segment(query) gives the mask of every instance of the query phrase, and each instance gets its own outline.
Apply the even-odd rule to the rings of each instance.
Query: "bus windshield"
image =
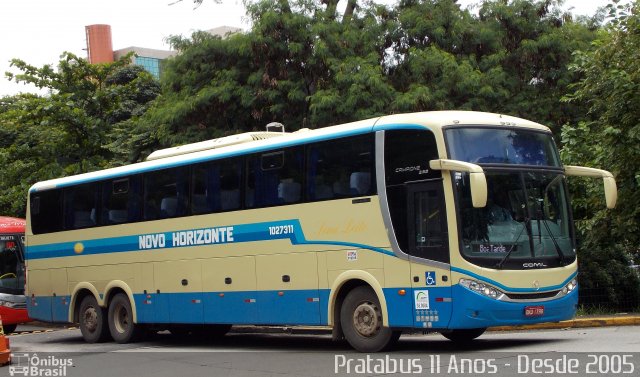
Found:
[[[462,255],[468,260],[478,265],[486,267],[510,269],[542,268],[566,265],[572,263],[576,256],[572,231],[569,220],[569,214],[564,175],[553,172],[517,172],[487,171],[488,198],[486,208],[476,208],[472,207],[468,173],[455,173],[455,187],[459,205],[459,222],[462,238]]]
[[[0,293],[24,295],[24,265],[21,252],[21,236],[10,236],[2,235],[0,238]]]
[[[484,167],[488,191],[486,208],[472,208],[468,174],[455,172],[455,187],[458,201],[459,219],[463,257],[474,263],[485,267],[511,269],[542,268],[565,265],[574,261],[576,257],[572,229],[570,225],[567,191],[556,146],[550,133],[525,129],[464,126],[446,129],[446,134],[449,151],[452,159],[478,164]],[[514,170],[514,165],[535,167],[536,170]],[[543,171],[541,167],[550,168]]]
[[[560,161],[554,141],[550,133],[538,131],[514,129],[501,129],[489,127],[460,127],[446,129],[446,135],[450,154],[453,159],[478,164],[497,164],[526,165],[560,167]]]

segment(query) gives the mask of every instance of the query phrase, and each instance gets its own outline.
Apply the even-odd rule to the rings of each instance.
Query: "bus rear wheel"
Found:
[[[475,329],[460,329],[447,331],[441,333],[444,337],[456,343],[462,343],[471,341],[477,338],[483,334],[486,330],[486,328],[479,328]]]
[[[79,314],[79,326],[84,339],[89,343],[95,343],[107,341],[109,338],[109,328],[106,322],[106,310],[99,306],[96,299],[91,295],[90,295],[83,298],[80,305]]]
[[[349,344],[355,349],[361,352],[377,352],[385,349],[391,346],[399,337],[400,333],[383,326],[383,317],[381,307],[378,299],[374,291],[369,286],[359,286],[350,291],[345,298],[342,304],[340,316],[340,320],[344,335]]]
[[[136,325],[133,320],[133,311],[128,297],[124,293],[119,293],[114,296],[109,305],[108,316],[109,330],[114,340],[118,343],[128,343],[136,340],[140,333],[140,326]]]

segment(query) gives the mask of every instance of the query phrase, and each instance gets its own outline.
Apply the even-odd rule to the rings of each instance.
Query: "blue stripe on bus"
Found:
[[[168,324],[172,323],[197,324],[207,323],[230,324],[315,325],[328,325],[329,289],[308,289],[303,290],[216,292],[199,292],[134,294],[134,304],[137,311],[137,323],[154,324]],[[68,323],[68,314],[71,300],[71,296],[60,296],[54,297],[38,296],[33,298],[38,305],[31,305],[32,299],[27,299],[30,318],[47,322]],[[389,324],[393,327],[413,327],[413,294],[401,296],[396,292],[401,288],[384,288],[383,292],[387,301]],[[407,292],[411,292],[411,288],[404,288]],[[77,302],[76,309],[81,304]]]
[[[200,324],[205,323],[236,324],[311,325],[327,325],[330,289],[309,289],[305,290],[218,292],[199,292],[134,294],[134,303],[137,313],[137,322],[148,324]],[[387,314],[390,327],[401,328],[423,328],[427,325],[434,329],[454,329],[526,324],[546,322],[555,322],[572,318],[575,314],[578,301],[578,289],[574,290],[564,297],[555,300],[535,302],[506,302],[494,300],[471,291],[459,285],[450,287],[390,288],[383,289],[387,305]],[[37,296],[26,300],[30,318],[50,322],[68,322],[68,313],[71,300],[70,296],[59,296],[55,297]],[[414,290],[429,291],[429,309],[417,309],[414,300]],[[540,317],[525,317],[525,307],[529,305],[544,306],[544,314]],[[407,295],[399,295],[398,290],[405,290]]]
[[[531,293],[548,291],[559,290],[561,289],[577,276],[578,272],[576,271],[569,276],[565,281],[558,285],[535,288],[515,288],[506,286],[496,281],[477,274],[457,267],[451,266],[451,271],[457,272],[463,274],[470,276],[478,280],[486,282],[498,288],[507,292],[518,292]]]
[[[26,246],[26,260],[66,257],[77,255],[90,255],[123,252],[130,252],[213,245],[232,243],[239,243],[288,239],[292,245],[330,245],[350,247],[369,250],[391,256],[396,256],[393,252],[382,248],[363,244],[339,241],[313,240],[306,239],[299,220],[293,219],[280,221],[234,225],[195,229],[184,229],[171,232],[157,233],[99,239],[31,246]],[[216,242],[204,243],[204,238],[201,243],[184,245],[184,241],[174,237],[191,233],[192,238],[197,232],[200,236],[205,232],[212,229],[232,229],[233,237],[232,241],[220,239]],[[149,238],[149,247],[141,248],[142,238]],[[151,238],[155,241],[155,245],[151,242]]]
[[[153,164],[151,162],[162,161],[162,159],[139,163],[140,166],[118,173],[108,174],[106,169],[104,175],[87,178],[82,178],[82,174],[72,181],[57,184],[54,188],[60,188],[73,186],[81,184],[113,179],[170,168],[180,167],[188,165],[253,154],[283,148],[330,140],[345,137],[367,134],[375,131],[397,129],[414,129],[427,130],[427,127],[415,124],[387,124],[380,126],[374,126],[375,122],[370,126],[323,135],[318,135],[310,137],[274,143],[257,147],[251,147],[244,150],[228,152],[216,153],[196,158],[190,158],[170,163],[163,163]],[[37,190],[32,187],[28,192],[46,191],[53,187],[48,187],[43,190]],[[129,165],[133,167],[139,164]]]

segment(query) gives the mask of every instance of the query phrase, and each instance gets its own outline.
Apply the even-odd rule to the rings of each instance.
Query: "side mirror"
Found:
[[[485,175],[483,169],[479,165],[455,160],[441,159],[436,160],[431,160],[429,164],[431,169],[435,170],[456,171],[469,173],[472,204],[474,208],[482,208],[486,206],[487,200],[487,184]]]
[[[615,180],[612,174],[605,170],[584,167],[576,166],[565,166],[565,174],[568,176],[577,176],[599,178],[603,178],[604,189],[607,208],[611,209],[615,208],[617,201],[617,188]]]

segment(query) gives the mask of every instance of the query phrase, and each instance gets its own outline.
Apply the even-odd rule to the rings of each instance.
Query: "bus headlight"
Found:
[[[563,287],[562,292],[565,295],[571,292],[577,288],[578,283],[577,279],[573,278],[568,284]]]
[[[460,279],[459,284],[464,287],[472,291],[493,299],[500,299],[504,294],[503,292],[496,288],[488,284],[468,279]]]

